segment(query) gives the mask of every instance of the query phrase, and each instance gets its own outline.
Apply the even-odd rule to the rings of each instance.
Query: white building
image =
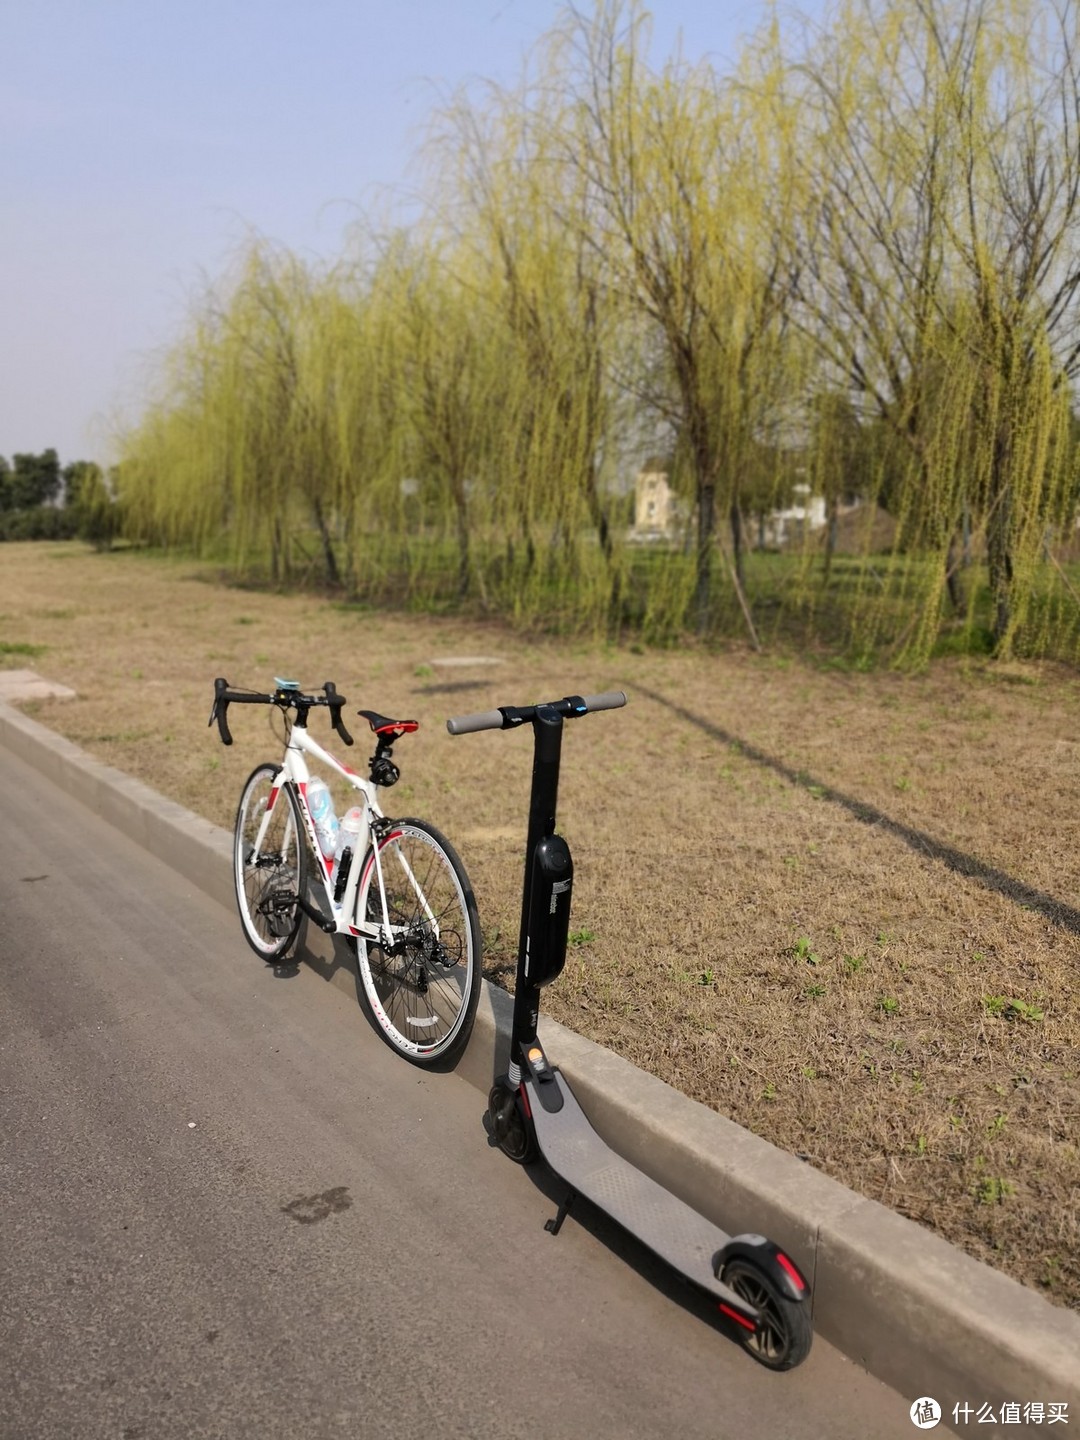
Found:
[[[763,520],[760,532],[759,543],[767,547],[778,547],[824,528],[827,522],[826,502],[824,496],[812,495],[810,484],[798,483],[792,487],[792,502],[788,507],[770,512]]]

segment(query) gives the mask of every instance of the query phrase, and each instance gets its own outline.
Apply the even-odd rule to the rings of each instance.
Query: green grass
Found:
[[[570,568],[556,554],[555,537],[539,526],[531,562],[522,545],[478,530],[471,539],[477,577],[466,594],[461,595],[458,546],[452,537],[431,533],[361,536],[350,566],[341,546],[342,585],[333,594],[334,607],[366,618],[374,607],[393,607],[416,615],[479,617],[493,614],[536,633],[639,640],[654,648],[670,648],[699,633],[693,604],[695,560],[682,546],[618,544],[610,567],[593,535],[581,534]],[[821,553],[816,549],[745,552],[745,591],[760,644],[776,658],[796,653],[830,669],[859,674],[893,665],[916,666],[940,657],[984,659],[994,653],[993,607],[985,564],[973,563],[962,571],[965,613],[954,616],[943,593],[938,614],[920,617],[929,597],[941,589],[942,557],[910,552],[834,556],[827,583]],[[1072,663],[1080,662],[1080,605],[1066,587],[1080,595],[1080,563],[1041,563],[1032,576],[1011,646],[1019,658],[1043,656]],[[314,536],[298,524],[299,544],[284,574],[274,581],[266,545],[250,545],[242,558],[230,553],[228,535],[216,535],[204,554],[244,590],[326,590],[324,571],[311,560]],[[708,639],[745,645],[751,637],[723,553],[714,556]],[[173,559],[186,553],[182,547],[166,553]]]
[[[31,658],[36,658],[46,653],[47,646],[25,642],[12,642],[0,641],[0,656],[17,656]]]

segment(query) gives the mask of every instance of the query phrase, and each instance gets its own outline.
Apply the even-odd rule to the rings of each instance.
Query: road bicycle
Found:
[[[243,786],[234,828],[234,881],[243,932],[251,948],[267,962],[279,962],[294,945],[304,916],[327,933],[345,936],[355,945],[362,1004],[380,1037],[406,1060],[421,1066],[450,1066],[468,1044],[481,988],[481,936],[474,894],[457,852],[434,826],[415,818],[387,819],[379,804],[379,791],[395,784],[401,773],[392,759],[393,744],[419,728],[416,720],[395,720],[370,710],[360,710],[377,739],[366,778],[324,749],[308,732],[309,712],[328,708],[333,729],[347,746],[354,743],[341,718],[346,701],[328,680],[319,694],[304,692],[294,680],[276,679],[272,693],[235,689],[218,677],[209,724],[217,723],[222,743],[233,744],[226,717],[230,704],[262,704],[283,718],[284,759],[257,765]],[[309,799],[311,757],[349,787],[354,806],[337,853],[325,853]]]
[[[557,978],[565,965],[574,869],[569,843],[555,831],[563,723],[596,711],[619,708],[627,702],[622,691],[587,697],[573,696],[533,705],[513,706],[447,720],[451,735],[531,727],[535,741],[525,857],[520,934],[509,1059],[506,1074],[497,1077],[489,1095],[487,1126],[492,1140],[510,1159],[526,1165],[541,1155],[568,1190],[546,1229],[557,1235],[577,1195],[584,1195],[716,1303],[737,1338],[757,1361],[774,1370],[790,1370],[807,1358],[812,1340],[810,1288],[798,1266],[776,1243],[757,1233],[729,1234],[611,1149],[593,1128],[561,1070],[550,1062],[537,1035],[542,989]]]

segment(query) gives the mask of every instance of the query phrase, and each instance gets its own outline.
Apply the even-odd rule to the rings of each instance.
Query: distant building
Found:
[[[675,539],[681,534],[685,521],[685,508],[671,490],[666,472],[656,469],[646,468],[637,475],[635,485],[635,499],[634,522],[630,538],[640,542]]]
[[[629,536],[631,542],[643,543],[678,540],[684,535],[688,516],[686,504],[670,488],[667,471],[646,466],[636,477],[634,520]],[[793,486],[790,505],[757,517],[756,536],[758,549],[776,549],[800,541],[826,527],[828,519],[825,497],[812,493],[809,483],[798,483]],[[844,514],[857,506],[857,502],[839,507],[839,513]]]
[[[792,487],[792,502],[786,508],[774,510],[761,518],[759,533],[759,544],[761,548],[778,548],[793,541],[799,541],[808,534],[824,528],[827,522],[826,502],[824,496],[812,495],[810,484],[798,483]]]

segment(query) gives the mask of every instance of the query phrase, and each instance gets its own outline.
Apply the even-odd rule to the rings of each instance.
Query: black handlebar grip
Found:
[[[628,699],[623,691],[616,692],[605,692],[599,695],[583,697],[585,706],[589,712],[625,706]]]
[[[341,717],[341,710],[347,702],[344,697],[338,696],[335,683],[331,681],[326,681],[323,687],[328,707],[330,708],[332,725],[335,731],[346,745],[352,746],[354,742],[352,737],[345,727]]]
[[[219,677],[214,681],[215,696],[209,724],[213,723],[216,718],[221,740],[224,745],[230,746],[234,743],[227,724],[226,715],[229,702],[227,698],[228,686],[227,680]]]
[[[497,710],[448,719],[446,723],[448,732],[452,735],[457,735],[476,732],[489,729],[502,729],[504,725],[504,715],[498,710]]]
[[[342,701],[331,708],[332,722],[334,729],[344,743],[348,746],[352,746],[354,742],[353,738],[346,728],[341,718],[341,707],[346,702]]]

